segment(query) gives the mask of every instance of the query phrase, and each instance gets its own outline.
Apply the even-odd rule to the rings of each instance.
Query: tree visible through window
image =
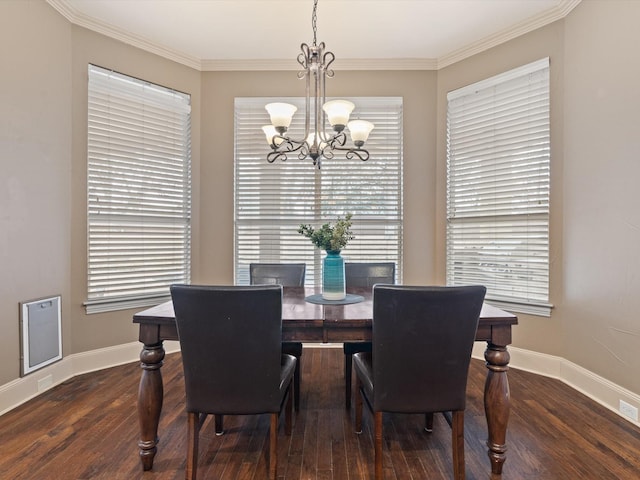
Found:
[[[191,155],[190,96],[89,64],[88,107],[88,290],[86,305],[88,313],[156,304],[169,297],[169,284],[190,282],[191,210]]]
[[[335,220],[349,212],[353,214],[353,231],[356,237],[343,252],[346,261],[392,261],[396,263],[399,280],[402,272],[402,99],[396,97],[350,98],[357,106],[359,118],[371,121],[376,125],[366,145],[371,157],[366,163],[358,159],[348,160],[338,151],[333,159],[323,161],[321,171],[314,167],[310,159],[300,160],[294,154],[285,162],[267,163],[266,156],[270,148],[260,127],[270,122],[264,105],[275,99],[263,98],[237,98],[235,105],[235,279],[240,284],[249,282],[249,264],[255,262],[276,263],[303,262],[307,264],[306,281],[310,286],[321,282],[321,260],[324,253],[315,248],[308,239],[296,233],[300,224],[320,225]],[[289,130],[292,138],[302,138],[304,129],[304,100],[300,98],[287,98],[287,103],[296,103],[299,109]]]
[[[481,284],[487,286],[487,300],[510,310],[549,316],[549,204],[550,150],[549,117],[549,62],[547,58],[449,93],[447,116],[447,283],[451,285]]]

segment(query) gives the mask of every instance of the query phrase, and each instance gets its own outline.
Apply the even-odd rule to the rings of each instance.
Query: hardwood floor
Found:
[[[136,407],[137,388],[140,372],[137,364],[124,365],[74,378],[0,417],[0,479],[5,480],[35,479],[48,480],[108,479],[113,480],[163,480],[184,478],[186,450],[186,416],[183,410],[183,384],[179,353],[167,356],[164,366],[165,398],[159,433],[160,441],[153,471],[143,473],[137,454],[138,429]],[[640,429],[558,381],[512,369],[509,373],[512,407],[507,441],[509,448],[502,476],[503,480],[640,479]],[[286,437],[281,424],[279,434],[278,479],[297,479],[338,480],[373,478],[372,416],[365,412],[362,436],[354,434],[352,414],[344,409],[342,349],[314,348],[304,351],[301,409],[296,418],[292,437]],[[423,418],[419,415],[386,415],[384,420],[385,440],[385,479],[452,479],[450,429],[441,415],[436,416],[433,434],[422,432]],[[269,416],[225,417],[225,436],[215,437],[210,419],[203,428],[200,445],[199,479],[266,479],[266,454]],[[492,479],[485,446],[486,432],[483,403],[485,369],[482,361],[472,360],[465,420],[465,446],[467,479]]]

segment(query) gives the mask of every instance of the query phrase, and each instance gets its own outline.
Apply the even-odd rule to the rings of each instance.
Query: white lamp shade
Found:
[[[276,127],[289,127],[293,116],[297,109],[295,105],[284,103],[277,103],[270,103],[265,106],[265,108],[268,112],[273,126]]]
[[[321,133],[318,136],[320,140],[318,146],[320,149],[324,148],[327,144],[325,140],[329,136]],[[313,145],[316,134],[312,132],[313,133],[310,133],[306,139],[308,145],[311,146]]]
[[[354,120],[348,123],[348,128],[350,132],[353,143],[360,142],[366,142],[370,133],[374,127],[373,123],[363,120]]]
[[[278,146],[283,142],[283,139],[279,138],[275,138],[273,137],[280,134],[276,131],[276,128],[272,125],[266,125],[262,127],[262,129],[265,134],[266,139],[268,144],[271,146],[272,144],[272,139],[277,147]]]
[[[331,126],[338,125],[345,125],[349,122],[349,117],[355,106],[353,103],[345,100],[334,100],[327,102],[323,105],[323,109],[327,115],[329,122]]]

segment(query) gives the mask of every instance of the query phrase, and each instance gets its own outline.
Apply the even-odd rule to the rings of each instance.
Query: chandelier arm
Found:
[[[311,81],[312,69],[311,71],[313,60],[312,56],[313,54],[313,48],[311,49],[305,44],[302,46],[306,47],[303,51],[305,55],[305,69],[306,67],[305,75],[306,79],[305,84],[305,127],[303,139],[306,142],[310,132],[310,85]]]
[[[301,79],[306,75],[308,75],[309,71],[310,50],[308,45],[302,42],[301,47],[301,53],[297,57],[297,62],[306,70],[298,72],[298,78]]]
[[[320,149],[320,145],[325,135],[324,126],[324,112],[322,108],[324,101],[324,78],[321,64],[313,73],[314,79],[314,108],[313,145],[312,150],[318,151]]]
[[[359,148],[355,149],[349,149],[346,155],[346,158],[350,160],[357,156],[361,161],[367,161],[369,158],[369,152],[364,149]]]
[[[326,144],[321,150],[321,156],[327,159],[333,159],[334,155],[333,150],[329,144]]]
[[[284,141],[274,149],[281,152],[294,152],[299,150],[305,146],[307,142],[294,140],[288,137],[277,137],[283,139]]]
[[[359,159],[363,161],[367,161],[370,156],[368,151],[364,149],[360,148],[351,148],[335,147],[331,150],[346,151],[345,157],[349,160],[351,160],[357,157]]]
[[[282,144],[284,143],[291,142],[292,141],[288,137],[278,134],[277,134],[272,137],[270,143],[269,141],[269,146],[274,150],[278,150],[278,144]],[[278,143],[277,140],[281,140]]]
[[[346,143],[346,134],[343,130],[342,132],[336,134],[331,137],[327,143],[331,150],[340,150]],[[348,148],[341,150],[349,150]]]
[[[287,153],[291,153],[299,151],[302,152],[308,151],[306,142],[301,142],[279,135],[277,135],[272,138],[271,145],[272,151],[267,154],[267,162],[272,163],[276,160],[286,161],[287,157]],[[275,142],[277,138],[283,141],[277,146]],[[305,156],[309,153],[305,153]]]
[[[313,109],[313,125],[312,129],[313,137],[313,147],[317,149],[321,139],[317,136],[321,131],[322,96],[321,90],[323,85],[322,78],[321,65],[312,72],[314,78],[313,91],[314,102]]]
[[[330,51],[328,51],[324,54],[323,59],[323,63],[325,75],[329,78],[333,78],[334,76],[334,71],[328,67],[333,63],[335,59],[335,55]]]
[[[333,53],[329,52],[323,53],[322,62],[322,68],[321,91],[321,103],[319,109],[321,116],[321,134],[324,139],[329,139],[333,137],[333,133],[327,133],[326,129],[327,125],[326,116],[323,107],[326,101],[326,79],[327,73],[325,60],[328,54],[329,55],[333,56]],[[324,41],[321,45],[324,52]]]
[[[277,160],[286,161],[287,157],[285,153],[276,151],[272,151],[267,154],[267,159],[268,163],[273,163]]]
[[[306,141],[299,148],[298,159],[303,160],[309,155],[309,147]],[[315,165],[315,160],[314,163]]]

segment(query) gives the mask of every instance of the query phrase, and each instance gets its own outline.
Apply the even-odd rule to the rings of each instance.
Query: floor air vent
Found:
[[[62,358],[61,315],[60,296],[46,298],[20,303],[21,360],[21,377],[54,362]]]

